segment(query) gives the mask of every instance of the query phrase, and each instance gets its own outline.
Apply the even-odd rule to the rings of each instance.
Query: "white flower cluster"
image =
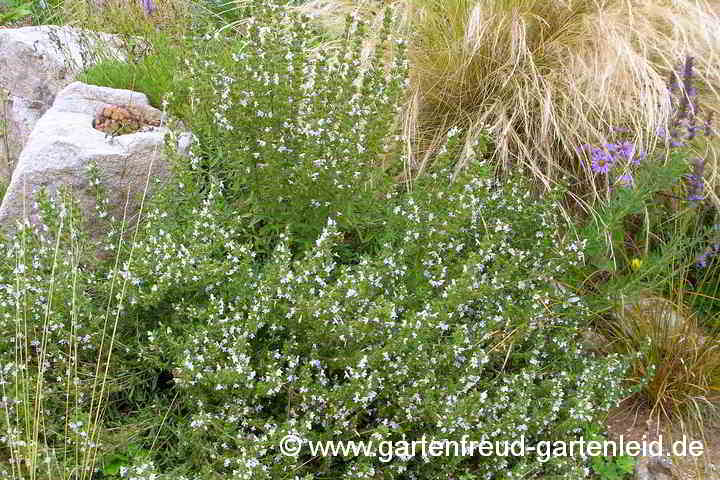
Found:
[[[579,324],[589,315],[582,303],[557,290],[551,280],[582,261],[581,244],[564,244],[558,236],[554,211],[528,197],[522,186],[469,176],[448,187],[445,176],[437,175],[437,190],[393,198],[385,223],[389,236],[377,253],[359,258],[354,264],[339,264],[335,249],[345,238],[336,217],[331,217],[313,245],[302,257],[293,256],[288,235],[281,235],[273,253],[260,268],[253,249],[233,243],[234,232],[212,206],[212,188],[203,209],[195,212],[184,237],[161,228],[161,215],[153,214],[154,230],[137,247],[148,254],[138,256],[132,268],[142,280],[131,292],[141,304],[155,301],[157,294],[199,282],[206,296],[202,304],[179,301],[174,305],[177,317],[198,326],[181,344],[159,331],[152,336],[160,351],[175,350],[176,382],[185,397],[201,404],[187,426],[236,478],[270,478],[295,471],[296,466],[277,452],[278,439],[295,431],[304,438],[349,438],[360,431],[386,438],[411,438],[421,432],[441,438],[459,438],[465,434],[500,441],[523,435],[535,438],[581,434],[581,428],[619,399],[624,363],[616,358],[598,359],[584,354],[575,339]],[[489,458],[477,467],[487,479],[501,470],[517,477],[540,466],[531,459]],[[382,466],[387,475],[426,478],[434,466],[399,458]],[[343,465],[341,478],[369,478],[380,466],[369,459],[358,459]],[[583,466],[567,459],[542,467],[581,472]],[[213,434],[218,428],[233,435],[220,437]],[[221,246],[225,257],[209,254]]]
[[[122,470],[123,477],[140,480],[181,478],[189,472],[230,479],[317,478],[449,478],[472,469],[479,478],[523,478],[540,471],[550,477],[581,478],[586,467],[579,459],[557,459],[541,465],[534,457],[430,460],[403,456],[381,464],[373,457],[332,458],[284,457],[277,446],[287,434],[313,440],[463,438],[509,441],[522,434],[531,439],[568,441],[625,394],[620,386],[625,365],[618,357],[596,358],[578,347],[577,332],[590,315],[580,299],[557,289],[555,281],[583,261],[583,244],[562,241],[553,204],[534,201],[524,184],[491,180],[467,150],[469,170],[456,170],[461,130],[450,130],[443,161],[418,182],[413,193],[401,193],[380,160],[404,158],[387,139],[406,140],[393,129],[408,73],[403,41],[395,42],[395,65],[367,67],[361,60],[362,38],[350,37],[333,56],[313,55],[313,28],[272,3],[255,1],[242,44],[223,62],[198,56],[187,59],[194,80],[191,102],[207,130],[193,139],[190,160],[180,161],[172,183],[155,195],[132,242],[119,242],[119,230],[112,230],[98,247],[120,255],[118,263],[103,268],[82,263],[83,236],[71,229],[69,235],[57,234],[58,224],[73,219],[71,205],[45,203],[49,225],[32,234],[26,229],[5,245],[0,273],[0,309],[2,382],[6,392],[25,392],[28,385],[42,385],[47,409],[81,448],[100,448],[88,427],[101,401],[97,374],[105,369],[117,378],[106,387],[114,397],[130,402],[126,381],[147,395],[142,418],[158,417],[156,403],[166,401],[167,417],[152,428],[169,434],[163,452],[179,462],[177,471],[143,460]],[[23,425],[16,406],[27,397],[2,394],[10,425]],[[3,445],[22,450],[31,432],[11,431],[1,438]],[[172,386],[163,388],[143,377],[158,369],[171,372]],[[103,192],[98,188],[98,216],[112,220]],[[224,52],[223,39],[212,36],[204,41]],[[108,362],[109,344],[125,363]],[[68,248],[68,254],[57,255],[57,244]],[[362,24],[348,29],[362,36]]]

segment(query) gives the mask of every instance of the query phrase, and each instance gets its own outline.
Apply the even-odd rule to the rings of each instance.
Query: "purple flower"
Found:
[[[703,268],[707,267],[707,262],[709,255],[707,252],[703,252],[703,253],[697,256],[696,259],[696,264],[699,268]]]
[[[634,179],[632,175],[628,173],[629,174],[624,174],[618,177],[617,179],[617,183],[620,187],[627,188],[632,188],[634,185]]]
[[[635,152],[635,145],[629,141],[625,141],[618,145],[618,153],[622,156],[629,160],[632,158]]]
[[[708,264],[708,260],[716,256],[720,251],[720,245],[716,243],[716,244],[706,248],[703,252],[696,257],[696,265],[700,268],[705,268]]]
[[[614,162],[614,158],[607,152],[601,149],[595,148],[591,154],[591,168],[593,172],[598,173],[603,173],[607,174],[610,170]]]
[[[686,144],[682,141],[673,140],[670,142],[670,146],[673,147],[684,147],[685,145]]]

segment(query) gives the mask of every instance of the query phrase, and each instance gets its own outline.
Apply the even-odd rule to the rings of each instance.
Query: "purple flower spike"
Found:
[[[701,158],[692,158],[693,172],[687,176],[688,180],[688,201],[700,201],[704,200],[703,192],[704,182],[703,174],[705,166],[705,160]]]
[[[688,115],[694,115],[694,105],[692,99],[695,93],[694,89],[692,85],[693,79],[693,66],[694,58],[689,55],[686,59],[683,70],[682,89],[680,103],[678,110],[677,120],[688,118]]]
[[[155,12],[156,8],[154,4],[153,0],[141,0],[146,14],[151,15]]]
[[[712,124],[713,116],[714,112],[710,111],[708,114],[704,124],[704,132],[705,136],[709,136],[712,135]]]
[[[688,89],[690,88],[690,84],[688,83],[691,79],[693,75],[693,67],[694,57],[688,56],[686,59],[684,67],[683,76],[684,81],[686,82],[684,86]]]

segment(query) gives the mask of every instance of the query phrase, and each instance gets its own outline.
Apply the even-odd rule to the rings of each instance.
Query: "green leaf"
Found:
[[[107,475],[116,475],[120,473],[120,469],[123,465],[127,464],[128,460],[125,456],[117,455],[112,455],[110,461],[106,462],[102,472]]]

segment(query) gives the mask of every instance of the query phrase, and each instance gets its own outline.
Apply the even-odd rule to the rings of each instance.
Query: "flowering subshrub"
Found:
[[[239,209],[247,218],[246,234],[254,236],[255,247],[265,250],[267,241],[289,227],[293,243],[306,247],[313,242],[331,211],[343,212],[337,219],[342,229],[355,239],[365,238],[372,226],[352,223],[357,218],[370,218],[369,212],[379,204],[376,200],[392,189],[388,171],[402,166],[394,134],[397,130],[393,123],[399,112],[407,74],[404,40],[389,38],[392,19],[388,10],[376,52],[366,65],[362,61],[362,50],[365,26],[348,18],[346,42],[329,55],[316,52],[316,35],[308,19],[282,9],[277,5],[256,2],[247,9],[247,35],[240,41],[221,38],[208,39],[224,54],[209,61],[204,56],[186,60],[188,71],[197,80],[192,88],[196,95],[194,118],[199,144],[194,150],[196,164],[222,181],[222,188],[229,207]],[[385,71],[384,53],[390,47],[395,53],[394,64]]]
[[[314,457],[304,450],[296,458],[281,455],[280,440],[291,433],[306,441],[339,440],[413,441],[419,439],[513,441],[524,435],[527,444],[578,439],[627,393],[620,385],[627,364],[618,356],[596,357],[578,347],[578,338],[590,315],[582,300],[558,288],[558,281],[584,261],[582,243],[562,239],[554,199],[534,200],[522,178],[494,181],[487,167],[469,157],[470,169],[453,175],[456,130],[448,137],[445,161],[407,192],[392,183],[402,153],[395,147],[394,122],[406,76],[401,42],[395,42],[397,64],[386,72],[381,66],[382,46],[369,66],[360,64],[361,27],[349,22],[350,41],[336,56],[322,57],[305,48],[313,32],[273,3],[256,2],[248,11],[248,36],[237,44],[213,37],[218,54],[214,59],[190,58],[195,140],[190,158],[177,158],[173,180],[153,197],[137,227],[121,237],[118,227],[101,243],[79,243],[76,231],[58,233],[67,215],[49,210],[43,227],[7,244],[0,291],[3,378],[7,420],[16,430],[1,439],[17,465],[32,466],[35,478],[72,478],[79,471],[101,470],[109,478],[121,472],[132,478],[382,478],[414,479],[582,477],[588,474],[588,459],[485,456],[424,458],[403,455],[386,462],[377,457]],[[104,263],[93,257],[98,249],[117,253],[117,259]],[[106,208],[98,188],[99,210]]]
[[[551,204],[532,200],[520,181],[507,185],[470,173],[451,185],[445,175],[431,178],[414,193],[386,198],[382,245],[376,253],[361,256],[354,264],[342,264],[339,254],[344,239],[332,214],[311,250],[294,257],[284,234],[269,259],[259,263],[252,247],[232,241],[233,223],[225,217],[219,189],[211,189],[200,208],[182,218],[163,217],[161,209],[151,213],[145,239],[136,245],[137,259],[129,267],[132,277],[128,295],[135,307],[145,311],[171,301],[161,325],[151,330],[141,355],[148,364],[172,368],[178,390],[178,409],[186,414],[173,420],[177,440],[168,451],[189,473],[207,469],[229,478],[279,478],[286,475],[317,475],[335,478],[372,478],[381,470],[385,478],[448,478],[469,471],[481,478],[502,472],[506,477],[555,473],[583,476],[584,461],[559,457],[544,464],[532,457],[516,458],[395,458],[386,464],[373,457],[338,458],[284,457],[279,450],[280,439],[291,433],[307,440],[418,440],[422,438],[514,440],[525,434],[528,442],[575,439],[622,395],[623,364],[616,356],[600,359],[582,353],[576,339],[589,314],[579,299],[556,291],[552,281],[583,260],[581,244],[561,242]]]

